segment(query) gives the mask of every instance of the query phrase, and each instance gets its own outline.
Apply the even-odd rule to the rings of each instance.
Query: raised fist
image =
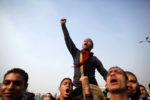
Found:
[[[66,23],[66,19],[61,19],[60,22],[61,24],[65,24]]]

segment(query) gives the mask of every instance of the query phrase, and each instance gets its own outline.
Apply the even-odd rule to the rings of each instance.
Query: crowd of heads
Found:
[[[140,85],[137,78],[135,74],[129,71],[125,71],[122,69],[118,67],[113,67],[109,69],[107,75],[106,82],[106,86],[105,86],[107,91],[109,92],[110,96],[110,98],[116,98],[114,99],[110,99],[113,100],[129,100],[130,97],[130,100],[149,100],[148,97],[149,97],[148,93],[146,89],[143,85]],[[118,99],[119,98],[121,99]]]
[[[44,100],[55,100],[55,97],[50,93],[46,93],[44,96]]]
[[[119,98],[121,98],[120,100],[128,100],[128,98],[131,98],[131,100],[138,100],[141,98],[142,98],[141,100],[148,100],[148,93],[146,89],[143,85],[139,84],[138,80],[135,74],[131,72],[127,71],[125,71],[119,67],[115,66],[116,67],[111,67],[108,71],[106,78],[106,83],[105,87],[107,92],[105,95],[106,96],[108,92],[109,94],[109,96],[110,100],[119,100]],[[24,99],[25,100],[35,100],[35,96],[34,93],[28,92],[26,91],[28,86],[28,77],[29,79],[27,72],[19,68],[15,68],[10,70],[4,75],[0,95],[1,93],[2,100],[22,100],[23,97]],[[71,79],[69,78],[65,78],[60,82],[59,91],[60,91],[60,95],[57,97],[54,96],[50,93],[46,93],[44,97],[44,100],[57,100],[55,99],[61,100],[65,100],[66,98],[70,100],[82,100],[83,97],[81,89],[78,90],[78,88],[74,90],[73,89],[73,84]],[[110,99],[112,98],[118,98],[116,99]],[[150,85],[149,83],[149,87],[150,89]],[[69,99],[70,98],[72,99]],[[124,98],[126,99],[123,99]]]

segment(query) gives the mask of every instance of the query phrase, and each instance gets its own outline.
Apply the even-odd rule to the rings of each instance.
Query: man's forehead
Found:
[[[89,38],[87,38],[83,41],[88,41],[92,42],[93,41]]]
[[[68,82],[71,83],[71,80],[67,79],[66,79],[62,82],[65,83],[67,82],[68,84]]]
[[[114,68],[110,68],[108,72],[115,71],[122,71],[123,72],[121,68],[115,67]]]
[[[128,80],[135,80],[136,82],[136,80],[135,76],[131,75],[132,74],[127,74],[128,78]]]
[[[140,89],[146,89],[142,86],[140,86]]]
[[[10,73],[6,75],[4,79],[5,80],[24,80],[23,76],[19,75],[21,74],[15,73]]]

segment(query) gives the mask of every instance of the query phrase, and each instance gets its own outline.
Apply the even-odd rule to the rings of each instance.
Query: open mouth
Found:
[[[5,93],[6,98],[7,97],[10,97],[14,95],[13,93]]]
[[[87,45],[87,43],[84,43],[84,45]]]
[[[132,86],[128,86],[128,90],[132,90],[134,88]]]
[[[116,84],[117,83],[117,79],[113,79],[109,82],[111,82],[111,84]]]
[[[66,93],[69,93],[71,91],[68,89],[66,89]]]
[[[71,90],[69,88],[65,90],[65,94],[66,96],[70,96],[71,92]]]

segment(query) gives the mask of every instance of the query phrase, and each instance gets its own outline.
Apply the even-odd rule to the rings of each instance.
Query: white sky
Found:
[[[88,37],[92,38],[94,42],[94,49],[92,50],[97,57],[101,60],[105,68],[108,69],[113,66],[119,66],[124,69],[132,72],[136,74],[140,83],[147,86],[150,81],[149,77],[150,63],[150,44],[145,42],[141,44],[137,43],[141,40],[145,40],[145,36],[150,36],[150,0],[94,0],[27,0],[0,0],[0,67],[0,81],[2,81],[3,76],[7,70],[15,67],[19,67],[24,69],[29,75],[29,86],[28,90],[32,92],[48,93],[46,92],[56,93],[61,80],[65,77],[73,78],[73,61],[71,56],[65,45],[63,34],[61,28],[59,21],[62,18],[67,18],[67,27],[74,42],[79,49],[81,49],[81,45],[83,40]],[[104,86],[105,82],[99,73],[96,73],[96,77],[98,82],[100,86]]]

